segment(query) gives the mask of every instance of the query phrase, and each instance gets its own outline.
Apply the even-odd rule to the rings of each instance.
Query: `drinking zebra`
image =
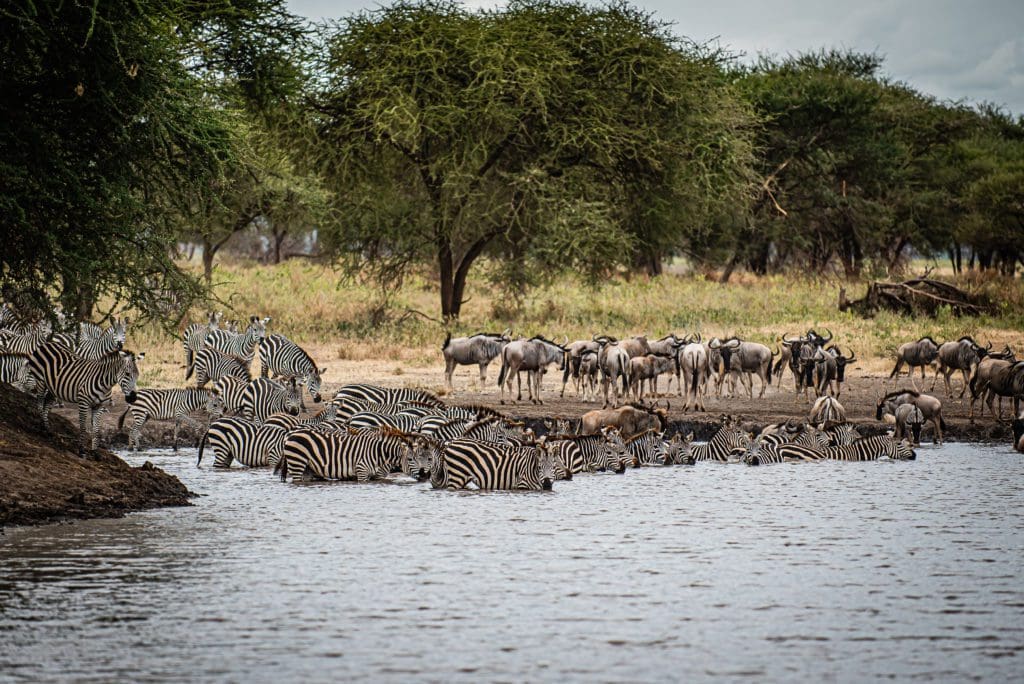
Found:
[[[121,351],[96,360],[80,359],[67,350],[55,345],[42,345],[30,358],[28,364],[29,372],[35,383],[39,406],[45,430],[49,431],[49,413],[54,401],[59,400],[77,403],[79,410],[79,455],[96,450],[98,438],[95,412],[105,402],[109,401],[112,387],[119,384],[128,404],[136,400],[136,384],[139,372],[136,360],[144,358],[144,352],[137,355],[129,351]]]
[[[300,411],[300,390],[297,386],[294,377],[285,384],[281,384],[276,381],[265,378],[257,378],[249,383],[241,395],[240,404],[240,413],[246,419],[261,425],[272,413],[285,412],[298,415]]]
[[[835,460],[858,461],[870,461],[885,457],[895,460],[916,460],[916,454],[908,443],[904,440],[896,441],[884,435],[878,435],[859,439],[848,445],[829,447],[824,450],[826,458]]]
[[[830,440],[830,446],[837,446],[850,444],[862,437],[853,424],[849,423],[844,423],[832,427],[826,430]]]
[[[615,428],[606,428],[597,434],[589,435],[559,435],[544,438],[544,445],[555,457],[556,468],[561,468],[565,473],[570,474],[584,471],[591,472],[608,470],[623,474],[630,460],[625,442]]]
[[[274,425],[257,426],[241,418],[222,418],[212,423],[200,443],[197,462],[197,468],[201,463],[204,451],[207,443],[214,454],[214,468],[228,468],[234,460],[247,467],[264,467],[278,460],[287,433],[287,429]]]
[[[708,443],[698,444],[693,444],[691,448],[691,455],[694,461],[707,461],[726,462],[730,460],[735,449],[744,449],[749,445],[750,435],[737,426],[727,421],[715,434]]]
[[[251,378],[249,367],[243,360],[210,347],[206,347],[198,352],[194,359],[194,365],[197,387],[201,388],[211,381],[216,381],[229,376],[237,378],[244,382],[249,382]]]
[[[685,436],[677,432],[669,441],[664,443],[664,447],[665,465],[671,465],[675,464],[684,465],[695,465],[695,460],[692,454],[692,450],[694,435],[691,431]]]
[[[129,431],[128,446],[136,452],[139,448],[142,427],[149,419],[166,420],[174,419],[173,450],[177,450],[180,425],[183,420],[198,428],[201,424],[188,414],[202,410],[209,412],[218,410],[217,405],[213,403],[214,393],[208,389],[185,388],[187,389],[144,389],[136,391],[136,400],[122,414],[118,421],[118,430],[123,430],[126,416],[131,415],[131,421]]]
[[[374,479],[383,479],[395,469],[407,463],[411,447],[410,440],[403,436],[376,434],[353,434],[329,433],[306,429],[291,431],[285,440],[280,462],[275,466],[275,473],[280,473],[282,481],[298,481],[307,474],[319,479],[342,480],[354,480],[364,483]]]
[[[514,489],[537,490],[550,490],[555,477],[553,457],[545,448],[525,447],[510,447],[472,440],[459,439],[445,445],[439,467],[436,463],[430,478],[433,488],[462,489],[474,482],[480,490]]]
[[[794,462],[806,462],[819,461],[827,457],[821,449],[805,445],[793,443],[772,443],[763,438],[750,439],[743,461],[748,465],[758,465]]]
[[[213,393],[223,404],[222,411],[227,414],[240,412],[242,407],[242,397],[248,384],[248,381],[232,376],[224,376],[213,385]]]
[[[665,453],[663,437],[664,433],[653,429],[650,429],[636,435],[631,436],[626,442],[628,456],[627,460],[635,467],[665,464]]]
[[[264,338],[259,346],[259,354],[261,365],[261,377],[276,376],[296,377],[304,381],[308,391],[314,402],[318,403],[322,401],[320,392],[322,375],[327,369],[318,369],[315,363],[306,351],[282,335],[273,334]]]

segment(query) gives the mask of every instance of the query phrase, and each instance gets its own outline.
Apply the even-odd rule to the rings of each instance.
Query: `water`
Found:
[[[447,493],[419,483],[285,485],[263,471],[195,469],[193,455],[150,452],[131,460],[151,459],[203,494],[193,507],[135,514],[124,519],[11,530],[0,538],[0,680],[152,681],[499,680],[677,681],[684,678],[858,680],[869,678],[1007,680],[1024,674],[1024,529],[1024,459],[1003,447],[950,446],[921,449],[918,462],[835,463],[773,466],[703,465],[580,476],[548,493]]]

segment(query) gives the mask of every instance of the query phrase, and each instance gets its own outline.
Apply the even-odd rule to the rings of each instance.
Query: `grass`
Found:
[[[703,277],[667,275],[655,278],[612,279],[592,289],[568,274],[531,291],[520,301],[512,301],[478,274],[471,281],[461,321],[453,327],[453,335],[512,328],[515,335],[543,334],[551,338],[588,339],[598,331],[621,337],[642,332],[655,339],[669,332],[700,332],[704,337],[733,335],[771,345],[784,333],[799,334],[810,328],[831,330],[843,350],[853,349],[870,370],[887,370],[900,343],[929,334],[939,342],[969,334],[1000,349],[1005,343],[1024,348],[1024,285],[1020,280],[965,278],[960,283],[992,294],[999,303],[996,315],[960,319],[948,314],[932,319],[882,313],[870,320],[837,310],[839,282],[780,276],[757,277],[741,275],[725,286]],[[378,360],[386,364],[384,374],[398,376],[404,367],[441,366],[440,346],[445,333],[439,322],[426,319],[436,315],[438,300],[434,283],[420,274],[409,277],[385,317],[374,316],[378,301],[377,290],[366,284],[340,284],[340,275],[328,267],[297,260],[274,266],[251,263],[221,264],[215,269],[215,294],[226,303],[225,318],[247,319],[249,315],[272,316],[271,330],[285,334],[311,352],[321,366],[336,361]],[[131,331],[131,346],[148,352],[141,380],[143,385],[181,385],[181,345],[154,326]],[[846,285],[850,298],[860,297],[866,286],[854,283]],[[191,320],[202,320],[204,313],[194,310]]]

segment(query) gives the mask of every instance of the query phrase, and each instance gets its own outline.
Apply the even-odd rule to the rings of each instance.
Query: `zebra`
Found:
[[[664,465],[695,465],[695,460],[692,454],[692,449],[694,433],[690,432],[684,436],[678,432],[671,437],[671,439],[664,443]]]
[[[206,347],[199,351],[194,358],[194,365],[197,388],[203,388],[209,381],[217,381],[224,377],[231,376],[248,383],[251,379],[249,367],[243,360],[210,347]]]
[[[219,398],[221,402],[223,412],[237,413],[241,411],[242,405],[242,397],[248,384],[248,381],[232,376],[225,376],[215,383],[212,391],[215,397]]]
[[[207,323],[194,322],[188,325],[184,331],[182,336],[183,348],[186,371],[185,380],[189,380],[194,370],[194,356],[204,348],[206,338],[210,331],[219,328],[219,323],[223,314],[219,312],[210,312]]]
[[[247,467],[265,467],[279,460],[279,456],[288,430],[276,425],[266,425],[258,426],[246,420],[238,418],[221,418],[211,424],[200,443],[196,466],[200,466],[206,445],[214,452],[214,468],[228,468],[234,460]]]
[[[766,446],[777,446],[785,444],[790,444],[802,446],[814,449],[819,449],[831,444],[828,434],[812,426],[802,426],[799,431],[782,431],[770,433],[763,433],[757,437],[760,443]]]
[[[353,434],[331,433],[308,429],[299,429],[289,433],[285,440],[280,460],[275,467],[275,473],[280,473],[281,480],[296,482],[308,474],[320,479],[353,480],[364,483],[374,479],[382,479],[407,461],[412,448],[409,439],[403,436],[376,434]]]
[[[884,435],[877,435],[859,439],[848,445],[836,446],[831,446],[824,449],[825,458],[832,460],[861,461],[867,461],[876,460],[882,457],[887,457],[893,460],[916,460],[916,454],[906,440],[896,441]]]
[[[386,404],[402,402],[414,402],[429,406],[441,407],[445,403],[431,392],[410,388],[394,388],[365,384],[350,384],[342,387],[334,396],[335,402],[347,399],[351,400],[362,401],[369,404]]]
[[[835,397],[827,396],[821,396],[814,403],[809,414],[809,422],[821,429],[827,429],[831,426],[841,424],[846,422],[846,414],[844,408]]]
[[[501,444],[514,445],[532,441],[533,431],[524,428],[524,424],[511,422],[495,416],[490,416],[469,424],[463,434],[462,438]]]
[[[588,435],[561,435],[545,438],[545,445],[557,459],[561,466],[569,472],[580,472],[585,470],[589,472],[609,470],[620,474],[624,473],[630,459],[625,442],[617,429],[607,428],[596,434]]]
[[[96,360],[80,359],[61,347],[54,345],[43,345],[29,358],[28,367],[36,386],[37,399],[45,430],[49,431],[49,413],[55,399],[77,403],[79,411],[79,455],[96,451],[98,439],[97,428],[97,409],[110,399],[111,387],[119,384],[127,402],[132,404],[136,398],[136,384],[139,372],[137,362],[146,355],[123,350]]]
[[[445,387],[449,392],[453,392],[452,376],[457,365],[479,365],[479,385],[483,386],[486,379],[486,371],[493,359],[500,355],[502,348],[511,341],[511,329],[507,329],[499,334],[482,332],[466,337],[452,338],[449,331],[441,348],[445,363]]]
[[[27,356],[31,355],[39,348],[50,341],[52,329],[51,324],[47,321],[43,321],[28,328],[22,332],[16,332],[5,337],[3,347],[0,351],[7,354],[19,354]],[[65,346],[69,351],[74,349],[73,344],[69,347]]]
[[[191,418],[189,414],[201,410],[209,412],[218,410],[213,402],[213,391],[206,389],[187,388],[185,389],[145,389],[136,391],[136,401],[123,412],[118,421],[118,431],[123,430],[126,416],[130,413],[133,417],[129,433],[128,446],[135,451],[139,448],[142,427],[149,419],[166,420],[174,419],[173,450],[177,450],[180,424],[183,420],[198,428],[200,423]]]
[[[276,376],[296,377],[304,382],[309,393],[315,403],[323,401],[320,393],[322,374],[326,372],[326,368],[319,368],[307,352],[283,335],[273,334],[264,338],[259,345],[259,355],[261,366],[261,377]]]
[[[693,444],[691,448],[691,454],[694,461],[706,461],[727,462],[731,459],[734,450],[745,448],[749,445],[750,435],[737,426],[728,421],[716,433],[709,442],[700,444]]]
[[[296,429],[302,427],[311,427],[320,425],[331,427],[336,426],[337,407],[332,404],[327,404],[323,410],[313,416],[306,417],[302,417],[287,413],[282,412],[271,415],[264,421],[263,425],[274,425],[289,430]]]
[[[471,440],[459,439],[445,445],[441,458],[431,472],[431,483],[434,488],[462,489],[472,482],[481,490],[511,489],[550,490],[555,478],[554,458],[545,447],[509,447]]]
[[[204,341],[205,346],[235,357],[246,363],[247,367],[253,361],[257,348],[266,335],[266,326],[272,319],[268,317],[261,319],[256,316],[250,316],[248,327],[243,334],[236,334],[226,330],[216,329],[210,329]]]
[[[0,382],[6,383],[23,392],[32,393],[36,384],[28,370],[28,356],[19,354],[0,354]]]
[[[838,446],[850,444],[858,439],[862,437],[853,424],[849,423],[843,423],[826,429],[826,432],[829,436],[830,442],[829,446]]]
[[[666,465],[664,440],[664,433],[654,429],[650,429],[632,436],[625,442],[629,456],[628,460],[635,467],[658,465]]]
[[[785,443],[773,444],[759,438],[749,440],[747,451],[743,459],[747,465],[760,465],[793,462],[808,462],[819,461],[825,458],[824,450],[805,445],[792,443]]]
[[[298,415],[300,411],[300,391],[294,378],[290,379],[285,385],[266,378],[258,378],[248,383],[242,394],[240,401],[241,406],[240,413],[246,419],[260,424],[274,413],[285,412]]]
[[[81,334],[75,352],[78,357],[88,360],[97,360],[113,352],[121,350],[124,346],[126,338],[126,330],[130,319],[115,318],[109,328],[96,335],[94,330],[101,330],[96,326],[92,326],[91,332]]]
[[[404,432],[412,432],[416,431],[420,422],[420,417],[403,415],[391,415],[367,411],[355,414],[347,421],[347,425],[354,428],[367,427],[375,427],[386,426]]]

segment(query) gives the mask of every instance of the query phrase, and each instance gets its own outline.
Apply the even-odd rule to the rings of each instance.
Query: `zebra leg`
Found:
[[[177,452],[178,448],[178,439],[180,423],[181,419],[179,415],[176,415],[175,417],[173,437],[172,450]]]
[[[133,423],[129,433],[129,448],[137,452],[141,441],[141,430],[143,426],[148,419],[148,413],[138,413],[133,415]]]
[[[38,396],[38,405],[45,431],[49,432],[49,415],[53,402],[52,395],[50,395],[48,391],[44,390],[44,392]]]
[[[92,415],[91,406],[84,400],[79,400],[79,425],[80,429],[79,436],[79,456],[85,456],[86,452],[86,439],[91,438],[89,433],[92,423]]]

